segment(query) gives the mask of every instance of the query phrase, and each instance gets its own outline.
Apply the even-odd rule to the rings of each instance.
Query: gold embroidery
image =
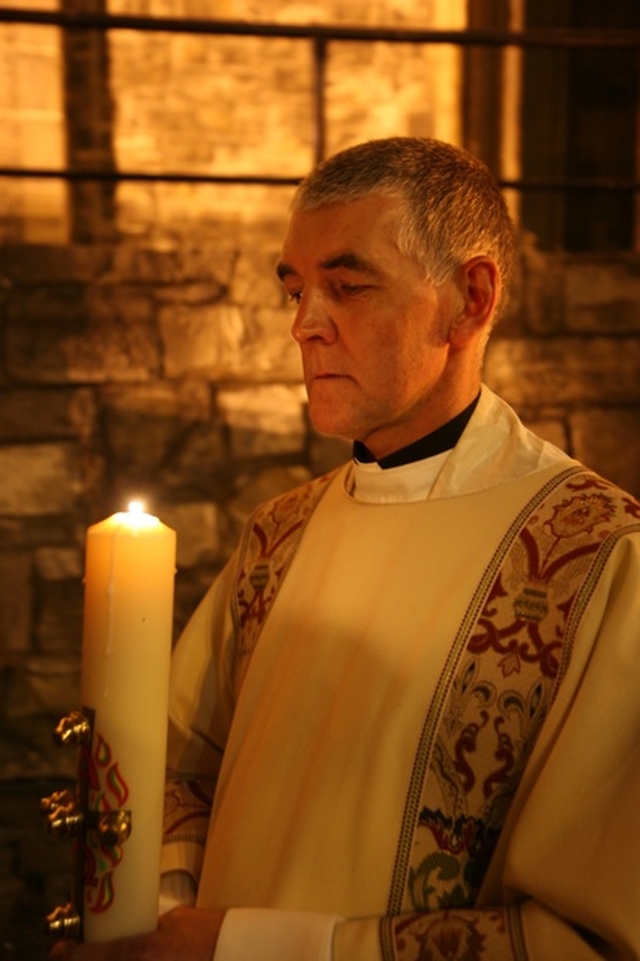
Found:
[[[601,570],[599,558],[610,550],[609,543],[633,526],[629,516],[638,517],[638,505],[607,482],[579,468],[559,476],[529,506],[498,550],[482,595],[477,591],[474,616],[467,616],[465,634],[460,633],[451,658],[457,669],[445,675],[429,710],[409,797],[389,908],[391,914],[473,906],[513,796],[567,666],[585,602]],[[400,891],[401,871],[405,884]]]

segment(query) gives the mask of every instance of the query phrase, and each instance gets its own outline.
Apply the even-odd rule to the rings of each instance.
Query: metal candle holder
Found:
[[[71,899],[69,903],[55,908],[45,919],[45,929],[55,937],[83,939],[84,890],[86,877],[85,862],[90,841],[104,849],[114,849],[128,838],[131,832],[131,811],[119,809],[100,812],[89,809],[89,793],[88,760],[92,748],[94,712],[83,708],[83,712],[74,710],[60,720],[53,734],[54,741],[61,746],[76,746],[79,750],[78,772],[75,790],[63,789],[41,799],[40,810],[50,832],[57,837],[70,838],[74,840],[74,866]]]

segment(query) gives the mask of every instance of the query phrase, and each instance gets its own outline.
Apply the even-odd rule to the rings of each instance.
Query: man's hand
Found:
[[[89,944],[66,941],[56,943],[49,955],[49,961],[212,961],[224,915],[224,911],[214,911],[185,907],[178,907],[161,916],[157,932],[103,943]]]

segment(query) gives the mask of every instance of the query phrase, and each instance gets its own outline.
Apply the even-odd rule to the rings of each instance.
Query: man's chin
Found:
[[[310,407],[310,420],[313,428],[317,433],[325,436],[341,438],[347,440],[352,440],[354,436],[353,427],[342,417],[334,413],[323,411],[314,411],[312,404]]]

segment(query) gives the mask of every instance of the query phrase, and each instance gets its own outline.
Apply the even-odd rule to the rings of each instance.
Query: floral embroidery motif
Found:
[[[380,924],[383,957],[397,961],[510,961],[526,958],[517,907],[476,912],[472,910],[515,792],[569,660],[581,594],[589,593],[589,575],[599,550],[609,536],[640,519],[640,504],[597,476],[577,470],[563,476],[514,533],[497,563],[496,575],[462,637],[461,655],[440,710],[433,719],[437,734],[428,758],[421,791],[411,795],[408,811],[415,811],[409,838],[402,836],[389,905],[391,914]],[[233,610],[236,633],[235,689],[238,693],[253,650],[309,520],[326,489],[332,473],[257,509],[242,543]]]
[[[216,780],[215,777],[208,778],[178,777],[169,772],[165,788],[163,824],[163,844],[179,841],[191,841],[205,846]]]
[[[431,912],[474,905],[513,797],[570,659],[574,633],[580,618],[571,615],[578,599],[592,588],[588,575],[604,542],[630,524],[624,515],[638,516],[634,501],[594,474],[572,473],[538,504],[516,532],[466,638],[463,654],[452,678],[433,745],[415,821],[402,910]],[[424,954],[425,933],[418,952],[406,956],[415,959],[442,957],[432,943]],[[467,955],[452,953],[450,957],[476,957],[478,948],[467,947]],[[396,929],[395,956],[403,956]]]
[[[566,500],[555,508],[549,526],[558,540],[582,533],[590,534],[598,524],[607,523],[615,516],[615,507],[606,495],[599,493],[589,494],[583,494]]]
[[[470,912],[440,913],[436,916],[425,914],[397,918],[392,922],[398,961],[479,961],[483,958],[490,958],[494,961],[506,957],[503,946],[506,938],[508,943],[507,925],[504,911],[499,909],[485,913],[481,917]],[[497,946],[502,949],[499,954],[494,950]]]
[[[334,471],[258,507],[247,525],[240,549],[240,561],[232,604],[236,638],[234,669],[234,687],[237,696],[260,633],[289,567],[308,521],[327,488],[329,481],[336,475]]]

